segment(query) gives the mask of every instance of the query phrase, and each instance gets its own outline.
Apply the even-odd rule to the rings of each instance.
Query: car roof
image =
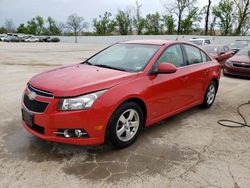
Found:
[[[144,40],[139,40],[125,41],[120,43],[125,44],[140,44],[155,45],[165,45],[165,44],[173,42],[175,40],[166,40],[150,39],[146,39]]]
[[[210,44],[208,45],[204,45],[204,47],[223,47],[228,45],[215,44]]]

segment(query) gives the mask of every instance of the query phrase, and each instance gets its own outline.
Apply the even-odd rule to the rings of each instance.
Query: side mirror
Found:
[[[160,63],[158,66],[158,70],[155,72],[158,74],[168,74],[175,73],[177,70],[176,66],[170,63],[164,62]]]

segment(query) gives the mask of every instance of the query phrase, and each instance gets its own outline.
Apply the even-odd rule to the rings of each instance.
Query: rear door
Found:
[[[205,89],[206,89],[208,82],[209,70],[211,65],[210,64],[211,60],[203,51],[196,47],[188,44],[183,44],[182,46],[185,53],[186,60],[189,68],[189,73],[188,77],[189,77],[187,88],[187,92],[189,96],[191,96],[190,100],[189,101],[190,103],[194,103],[198,102],[202,99],[203,99]]]

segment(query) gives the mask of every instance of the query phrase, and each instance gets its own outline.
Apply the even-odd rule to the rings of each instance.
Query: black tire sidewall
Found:
[[[126,147],[130,145],[135,141],[139,134],[143,126],[144,121],[144,117],[143,112],[141,108],[137,103],[133,102],[126,102],[119,106],[113,113],[111,117],[108,125],[106,138],[111,144],[117,148],[122,148]],[[139,115],[140,121],[139,127],[136,134],[134,136],[131,140],[124,142],[126,141],[121,141],[118,137],[116,133],[116,130],[117,122],[121,115],[128,109],[132,109],[136,110]]]

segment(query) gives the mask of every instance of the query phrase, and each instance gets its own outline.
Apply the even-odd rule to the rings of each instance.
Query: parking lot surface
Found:
[[[1,82],[0,93],[0,187],[136,187],[175,187],[208,187],[250,188],[250,128],[229,129],[218,125],[216,120],[223,119],[229,119],[241,121],[235,110],[240,104],[250,100],[250,80],[222,76],[216,101],[210,109],[205,110],[200,107],[197,107],[160,122],[153,126],[142,131],[137,141],[129,147],[118,151],[108,145],[85,147],[60,144],[43,141],[31,135],[24,130],[21,124],[21,104],[22,92],[29,79],[37,73],[57,67],[81,62],[92,54],[105,47],[105,45],[77,44],[67,44],[63,43],[53,44],[0,43],[0,78]],[[242,112],[250,124],[250,105],[242,107]]]

